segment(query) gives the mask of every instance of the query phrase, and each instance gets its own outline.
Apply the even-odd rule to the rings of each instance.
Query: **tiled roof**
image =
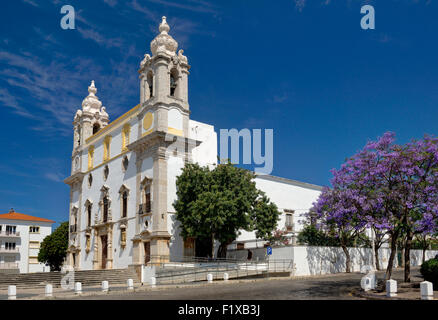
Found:
[[[42,222],[55,223],[55,221],[43,218],[36,217],[16,212],[12,210],[8,213],[2,214],[0,214],[0,219],[19,220],[29,221]]]

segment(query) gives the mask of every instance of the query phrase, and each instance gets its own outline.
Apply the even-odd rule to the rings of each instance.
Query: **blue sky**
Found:
[[[95,79],[99,97],[111,118],[116,118],[137,104],[139,99],[138,68],[143,55],[150,52],[149,43],[156,35],[161,16],[167,16],[172,35],[187,56],[192,67],[189,82],[189,98],[192,119],[212,124],[217,128],[274,128],[274,175],[322,185],[329,185],[330,169],[339,167],[345,158],[355,153],[370,139],[374,139],[389,130],[395,132],[400,143],[438,132],[438,18],[438,0],[381,0],[377,1],[335,0],[218,1],[194,0],[187,1],[167,0],[67,0],[16,0],[2,2],[0,13],[0,108],[2,125],[0,129],[0,213],[6,212],[12,207],[19,212],[64,221],[68,218],[69,187],[61,181],[70,174],[72,143],[72,119],[86,94],[90,80]],[[373,4],[376,12],[376,30],[360,29],[360,7],[365,4]],[[61,6],[71,4],[76,9],[76,30],[64,30],[60,28]]]

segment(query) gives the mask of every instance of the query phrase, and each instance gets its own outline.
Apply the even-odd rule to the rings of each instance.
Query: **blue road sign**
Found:
[[[272,247],[268,246],[267,249],[267,255],[272,255]]]

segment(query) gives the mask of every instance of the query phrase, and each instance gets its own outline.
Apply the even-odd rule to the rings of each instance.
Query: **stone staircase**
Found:
[[[74,271],[74,282],[81,282],[83,287],[94,286],[100,286],[103,280],[109,281],[110,286],[115,285],[126,285],[127,279],[133,279],[134,284],[140,284],[139,280],[135,270],[131,268],[126,269],[94,270]],[[41,288],[48,284],[52,284],[55,289],[61,287],[61,279],[67,274],[59,272],[44,272],[42,273],[3,274],[0,274],[0,290],[5,289],[10,285],[14,285],[18,288]]]

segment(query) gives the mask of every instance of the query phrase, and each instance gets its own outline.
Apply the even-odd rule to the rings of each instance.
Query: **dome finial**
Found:
[[[95,87],[95,83],[93,79],[91,82],[91,84],[88,88],[88,90],[89,94],[94,96],[97,92],[97,88]]]
[[[167,34],[170,30],[170,28],[166,21],[166,17],[164,15],[162,18],[162,21],[160,25],[159,24],[159,29],[160,33],[164,33]]]

